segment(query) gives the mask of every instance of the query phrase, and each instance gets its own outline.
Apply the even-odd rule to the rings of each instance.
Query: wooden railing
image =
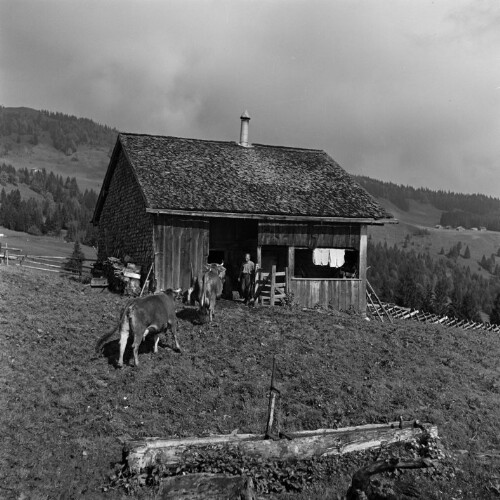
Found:
[[[368,302],[366,311],[376,319],[383,321],[383,316],[388,314],[391,319],[411,320],[426,323],[440,324],[447,327],[452,327],[461,328],[465,330],[482,330],[500,333],[500,325],[479,322],[475,322],[470,320],[463,320],[445,315],[439,315],[418,310],[399,306],[388,303],[380,303]]]
[[[288,273],[288,268],[281,272],[276,272],[276,266],[273,265],[270,272],[263,271],[261,268],[257,270],[255,279],[254,298],[262,305],[268,305],[273,306],[279,304],[284,305],[287,293]]]
[[[77,275],[84,273],[90,273],[91,265],[96,260],[90,259],[86,259],[82,260],[82,273],[75,270],[68,269],[65,264],[71,257],[53,256],[46,256],[32,255],[27,253],[22,249],[5,246],[0,251],[0,264],[8,266],[12,265],[34,270],[69,275]]]

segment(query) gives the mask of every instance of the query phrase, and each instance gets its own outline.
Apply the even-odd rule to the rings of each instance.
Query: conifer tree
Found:
[[[73,248],[73,252],[71,256],[65,264],[64,268],[69,271],[76,272],[81,276],[83,264],[85,257],[81,249],[80,242],[76,240]]]

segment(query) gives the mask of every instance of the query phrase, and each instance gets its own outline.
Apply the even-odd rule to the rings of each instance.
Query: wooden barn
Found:
[[[367,226],[395,221],[392,217],[327,154],[320,150],[253,144],[248,143],[248,117],[246,113],[241,118],[240,143],[124,133],[119,134],[99,196],[92,222],[98,227],[98,256],[101,261],[109,257],[128,258],[142,267],[142,279],[153,263],[155,289],[178,288],[186,289],[207,262],[223,262],[228,270],[228,282],[235,282],[245,253],[249,252],[262,270],[270,270],[273,264],[279,272],[286,269],[286,287],[297,302],[308,308],[318,304],[339,309],[353,308],[364,313],[366,305]]]

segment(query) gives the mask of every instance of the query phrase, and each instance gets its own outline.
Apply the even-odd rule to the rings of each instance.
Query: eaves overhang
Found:
[[[400,221],[392,218],[377,219],[373,218],[335,217],[327,216],[292,215],[261,213],[228,212],[193,210],[165,209],[151,208],[147,208],[145,212],[157,215],[190,216],[189,217],[224,218],[233,218],[282,221],[305,222],[322,222],[345,223],[355,223],[373,225],[396,224]]]

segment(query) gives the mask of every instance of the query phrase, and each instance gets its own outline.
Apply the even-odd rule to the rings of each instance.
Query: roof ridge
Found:
[[[119,132],[119,135],[130,136],[135,136],[156,138],[165,139],[174,139],[186,141],[206,142],[211,143],[237,144],[235,141],[226,141],[207,139],[188,138],[184,137],[165,135],[155,134],[139,133]]]
[[[326,153],[325,151],[321,149],[300,147],[288,146],[273,145],[269,144],[251,143],[252,146],[266,147],[278,149],[283,149],[299,151],[314,152],[318,153],[316,152]]]
[[[209,143],[223,144],[238,145],[238,141],[226,141],[211,139],[205,139],[191,138],[175,136],[155,134],[122,132],[119,132],[119,135],[129,136],[146,137],[156,138],[163,139],[174,139],[186,141],[190,141]],[[251,146],[256,146],[260,147],[278,149],[298,151],[313,152],[317,153],[319,152],[327,154],[323,149],[298,147],[256,143],[252,143]]]

